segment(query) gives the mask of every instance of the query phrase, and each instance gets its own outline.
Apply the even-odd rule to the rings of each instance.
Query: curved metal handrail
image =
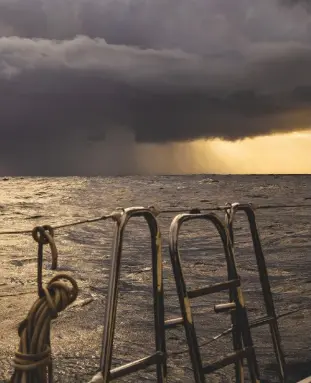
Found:
[[[189,296],[182,270],[178,241],[181,226],[186,222],[192,220],[203,220],[211,222],[216,228],[221,239],[223,246],[227,264],[228,276],[228,281],[234,281],[239,279],[236,267],[233,250],[231,244],[228,231],[225,225],[217,215],[212,213],[206,214],[194,213],[196,214],[181,214],[176,216],[171,224],[169,236],[169,246],[173,270],[183,318],[183,322],[185,329],[188,342],[190,356],[194,372],[195,382],[200,383],[205,382],[204,369],[202,363],[195,329],[191,313],[191,309],[189,301]],[[233,331],[233,339],[234,349],[237,351],[242,349],[242,338],[245,347],[250,347],[252,350],[251,355],[248,359],[248,364],[251,380],[256,383],[259,378],[259,374],[255,354],[253,350],[253,344],[249,326],[242,326],[238,331]],[[241,320],[248,323],[247,313],[244,307],[244,301],[240,287],[236,286],[236,288],[230,289],[229,299],[238,303],[243,312]],[[239,360],[235,362],[237,382],[243,382],[244,371],[242,362]],[[233,325],[237,324],[233,313],[231,317]]]
[[[112,254],[105,315],[102,347],[100,368],[103,380],[106,383],[118,377],[123,376],[152,364],[156,364],[157,368],[157,383],[164,383],[166,380],[166,365],[164,323],[164,306],[163,289],[162,266],[161,239],[161,234],[156,217],[156,211],[151,208],[147,209],[143,207],[133,207],[122,210],[116,212],[113,217],[116,222],[116,226]],[[124,231],[130,219],[135,217],[143,217],[146,221],[150,230],[151,240],[154,308],[155,334],[156,352],[151,356],[110,371],[112,358],[113,341],[116,318],[118,288],[118,284],[120,273],[120,267],[123,244]]]
[[[230,234],[232,245],[234,247],[234,230],[233,226],[235,217],[237,212],[240,211],[244,212],[247,217],[250,229],[260,280],[263,295],[266,309],[267,316],[272,319],[269,324],[275,355],[277,360],[279,377],[281,382],[285,382],[286,378],[285,373],[285,368],[286,364],[284,354],[282,347],[281,340],[273,298],[265,259],[257,226],[255,212],[255,208],[251,203],[245,204],[235,203],[233,204],[228,204],[228,208],[225,213],[225,221]]]

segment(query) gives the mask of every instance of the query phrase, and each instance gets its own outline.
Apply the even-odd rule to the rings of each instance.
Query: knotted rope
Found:
[[[60,274],[52,278],[46,287],[42,288],[44,295],[36,301],[30,310],[27,317],[20,325],[18,331],[20,339],[19,349],[16,353],[13,363],[15,370],[10,383],[53,383],[52,370],[52,362],[50,342],[50,330],[51,320],[57,318],[59,312],[63,311],[67,307],[76,299],[78,292],[78,287],[76,281],[68,275]],[[70,282],[71,286],[70,288],[66,282]]]
[[[41,250],[41,254],[43,251],[43,247],[45,244],[49,244],[51,252],[52,260],[52,265],[51,267],[53,271],[57,268],[58,258],[58,252],[55,244],[54,237],[54,229],[49,225],[42,225],[44,226],[39,226],[35,227],[32,231],[32,236],[34,240],[38,243],[38,254]]]
[[[52,263],[51,268],[53,270],[57,269],[58,263],[58,252],[55,244],[54,237],[54,231],[52,227],[48,225],[40,226],[35,227],[32,231],[32,236],[34,240],[38,243],[38,248],[37,271],[37,279],[38,293],[39,297],[44,296],[42,284],[43,284],[42,279],[43,255],[43,249],[44,245],[49,244],[51,252],[52,259]]]

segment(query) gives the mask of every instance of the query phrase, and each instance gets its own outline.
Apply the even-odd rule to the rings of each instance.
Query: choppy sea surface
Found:
[[[0,253],[1,260],[0,283],[0,380],[9,378],[11,371],[11,359],[18,344],[17,325],[25,316],[36,296],[36,244],[30,235],[3,235],[1,232],[29,229],[42,224],[56,225],[110,213],[117,207],[142,206],[154,205],[159,209],[177,209],[213,207],[228,202],[252,202],[259,205],[292,204],[311,205],[311,176],[305,175],[229,176],[193,175],[181,176],[84,178],[80,177],[54,178],[12,178],[0,180]],[[87,382],[98,366],[114,224],[110,220],[56,230],[55,240],[59,251],[59,269],[76,277],[80,290],[78,301],[57,319],[52,339],[56,382]],[[311,207],[258,210],[256,216],[270,277],[277,313],[301,306],[311,308]],[[125,238],[115,339],[114,364],[124,363],[145,356],[153,350],[152,316],[151,311],[150,247],[146,225],[138,218],[129,223]],[[215,228],[201,224],[188,223],[181,233],[182,256],[188,288],[199,287],[226,279],[226,264]],[[280,319],[280,328],[288,365],[289,381],[295,381],[311,373],[311,310],[304,310],[294,315]],[[263,314],[263,307],[249,229],[242,214],[236,223],[236,256],[248,310],[253,319]],[[231,323],[225,314],[215,314],[212,308],[215,303],[227,301],[224,293],[193,301],[194,318],[201,343],[227,328]],[[175,214],[162,214],[159,219],[163,240],[163,258],[166,318],[180,315],[168,252],[168,228]],[[277,381],[275,361],[267,327],[254,330],[254,339],[262,376],[269,381]],[[188,354],[169,357],[169,382],[193,382]],[[202,359],[207,362],[215,359],[230,349],[230,337],[202,348]],[[187,347],[182,329],[176,329],[167,334],[168,353]],[[125,382],[156,381],[153,368],[119,381]],[[233,369],[228,368],[212,376],[212,382],[230,382]],[[44,275],[47,281],[54,273],[50,269],[50,258],[48,252]]]

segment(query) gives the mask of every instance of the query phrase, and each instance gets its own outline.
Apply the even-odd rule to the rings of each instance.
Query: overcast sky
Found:
[[[118,161],[126,161],[129,173],[138,164],[132,149],[134,141],[146,143],[167,143],[214,137],[233,139],[310,127],[311,79],[311,11],[310,1],[270,0],[36,0],[0,0],[0,171],[15,174],[40,174],[44,175],[92,173],[93,168],[99,173],[118,172]],[[107,164],[117,151],[118,143],[123,146],[114,164]],[[109,142],[109,157],[106,151]]]

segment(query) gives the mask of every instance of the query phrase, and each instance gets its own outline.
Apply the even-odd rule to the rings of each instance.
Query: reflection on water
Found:
[[[101,215],[111,212],[115,207],[142,206],[154,205],[160,208],[193,207],[221,205],[227,202],[252,202],[262,204],[283,204],[310,203],[311,193],[311,176],[203,176],[121,177],[93,178],[11,178],[0,182],[0,231],[9,230],[31,229],[37,224],[57,224]],[[57,230],[55,239],[59,252],[59,269],[73,274],[78,281],[81,301],[92,298],[92,302],[78,318],[77,307],[61,315],[57,322],[55,357],[57,367],[67,360],[68,373],[83,377],[95,370],[98,359],[104,307],[113,231],[113,222],[108,221]],[[311,209],[258,210],[258,223],[269,269],[276,306],[279,311],[301,304],[311,303],[310,284],[305,282],[310,279],[311,258],[310,215]],[[0,371],[0,379],[7,376],[9,369],[9,355],[13,355],[17,343],[16,324],[23,319],[35,296],[36,286],[36,245],[30,235],[15,236],[0,236],[0,254],[1,260],[0,283],[1,308],[0,325],[0,359],[5,357],[4,372]],[[120,293],[119,310],[130,314],[119,316],[116,344],[121,352],[120,361],[127,359],[122,353],[128,347],[124,335],[130,329],[135,332],[148,327],[148,310],[150,287],[150,268],[148,232],[142,221],[135,220],[127,227]],[[216,232],[204,226],[188,224],[182,232],[181,242],[185,250],[182,254],[190,287],[222,281],[226,274],[223,254]],[[261,306],[254,259],[247,226],[241,218],[236,226],[236,249],[239,269],[245,287],[247,300],[250,304],[250,315],[258,315]],[[307,358],[311,338],[307,316],[300,314],[298,327],[296,318],[285,318],[280,325],[286,350],[292,365]],[[164,282],[168,317],[179,314],[167,249],[167,235],[172,216],[166,215],[159,218],[163,236]],[[206,338],[219,332],[219,326],[227,327],[226,318],[222,316],[217,317],[217,321],[208,319],[212,312],[208,305],[213,302],[208,299],[204,302],[193,303],[200,336]],[[64,355],[75,355],[77,347],[81,347],[84,358],[94,357],[87,367],[81,362],[81,375],[77,373],[77,359],[70,364]],[[267,345],[259,351],[260,360],[267,361],[271,352],[269,336],[259,331],[258,339],[266,339]],[[142,342],[140,348],[133,343],[131,352],[133,356],[142,357],[141,347],[152,345],[152,341],[147,339],[151,333],[135,340]],[[48,280],[54,273],[50,270],[50,256],[47,250],[44,266],[44,279]],[[211,351],[219,354],[220,349],[206,350],[206,359]],[[138,315],[138,325],[133,325],[133,314]],[[68,332],[71,328],[72,336],[68,339]],[[187,381],[183,375],[178,381]],[[11,298],[12,293],[22,294]],[[181,375],[176,369],[175,376]],[[14,316],[14,325],[10,322]],[[135,312],[131,314],[132,306]]]

